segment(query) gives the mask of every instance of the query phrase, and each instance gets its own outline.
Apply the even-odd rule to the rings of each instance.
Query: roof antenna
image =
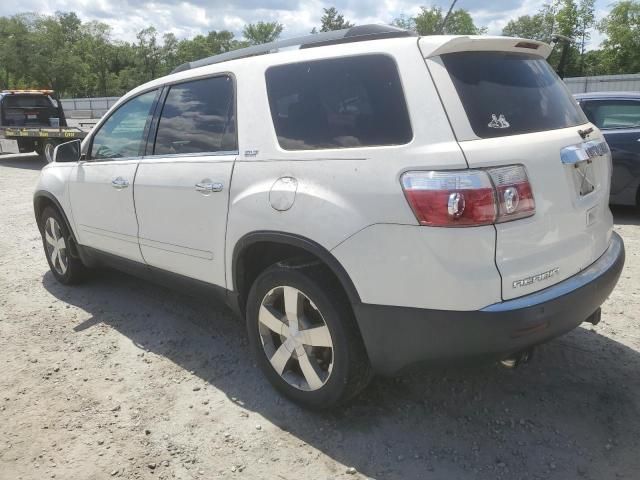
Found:
[[[439,34],[444,34],[445,32],[445,28],[448,20],[458,0],[453,0],[451,5],[444,19],[443,20],[440,30]]]

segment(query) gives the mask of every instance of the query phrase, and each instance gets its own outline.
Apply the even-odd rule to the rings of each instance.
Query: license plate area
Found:
[[[574,183],[580,197],[586,196],[596,190],[597,180],[594,166],[592,160],[588,160],[574,164],[573,175]]]
[[[571,175],[578,198],[583,198],[594,192],[600,184],[598,172],[601,170],[596,162],[604,161],[610,153],[607,143],[601,140],[595,140],[568,146],[561,150],[561,160],[564,165],[571,169]]]

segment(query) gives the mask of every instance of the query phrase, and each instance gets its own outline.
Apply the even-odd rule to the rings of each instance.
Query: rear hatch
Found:
[[[31,126],[36,127],[47,127],[52,126],[51,118],[58,118],[57,109],[51,100],[47,95],[39,94],[19,94],[9,94],[3,97],[1,105],[2,111],[2,125],[7,126],[27,127]]]
[[[612,233],[612,218],[608,205],[611,168],[610,154],[603,137],[588,121],[560,79],[544,59],[549,51],[547,45],[515,39],[489,39],[484,50],[482,39],[467,39],[468,43],[458,37],[453,44],[435,49],[426,45],[427,62],[469,167],[480,168],[517,164],[525,166],[533,191],[536,213],[528,218],[496,224],[496,265],[502,277],[502,296],[504,300],[515,298],[550,286],[574,275],[597,260],[607,248]]]

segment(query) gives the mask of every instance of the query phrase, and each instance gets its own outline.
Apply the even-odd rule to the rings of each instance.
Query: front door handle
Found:
[[[113,187],[120,190],[121,189],[127,188],[129,186],[129,182],[121,177],[118,177],[111,181],[112,187]]]
[[[223,185],[222,183],[207,181],[209,180],[203,180],[203,181],[195,184],[195,190],[206,195],[215,192],[219,192],[223,190]]]

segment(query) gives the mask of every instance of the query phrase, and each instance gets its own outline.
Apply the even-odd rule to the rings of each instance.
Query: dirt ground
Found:
[[[615,209],[616,230],[624,237],[628,258],[620,283],[603,308],[603,320],[597,327],[585,326],[540,348],[530,364],[512,371],[492,364],[433,369],[394,379],[378,379],[349,407],[336,413],[310,413],[278,397],[251,360],[241,323],[223,306],[188,297],[116,272],[101,272],[84,285],[71,288],[57,284],[48,269],[32,210],[32,193],[42,162],[36,156],[0,156],[0,479],[202,479],[229,478],[262,479],[595,479],[640,479],[640,213],[625,209]]]

